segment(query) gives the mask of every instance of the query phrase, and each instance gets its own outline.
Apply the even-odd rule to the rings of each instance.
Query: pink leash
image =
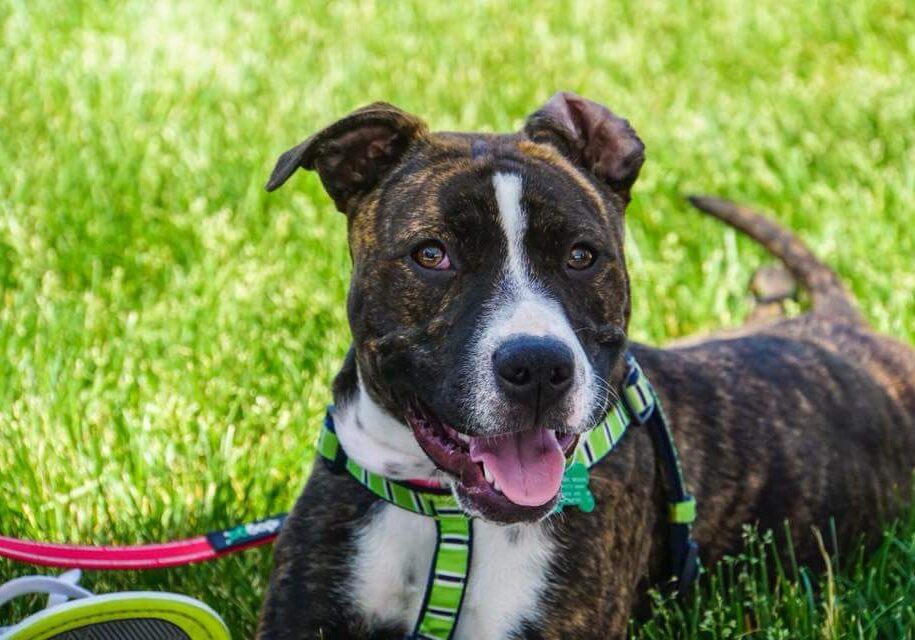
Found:
[[[171,567],[207,561],[242,550],[270,543],[276,538],[286,515],[280,515],[191,538],[167,543],[157,544],[122,546],[106,546],[59,544],[30,541],[0,536],[0,557],[35,565],[63,568],[76,568],[88,570],[141,570]]]

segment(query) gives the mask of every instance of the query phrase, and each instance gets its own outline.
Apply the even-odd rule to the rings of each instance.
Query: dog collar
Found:
[[[698,546],[691,536],[691,526],[696,517],[696,501],[686,491],[684,478],[675,443],[658,397],[633,356],[626,354],[627,372],[618,399],[601,422],[580,437],[578,445],[567,463],[556,511],[573,504],[586,513],[594,509],[594,500],[588,488],[588,470],[609,455],[633,425],[643,425],[649,430],[661,467],[668,503],[669,541],[672,576],[668,587],[679,594],[685,593],[697,577],[699,565]],[[473,518],[466,516],[450,489],[421,486],[389,479],[362,467],[344,453],[334,429],[333,409],[329,407],[316,449],[333,473],[346,472],[380,498],[398,507],[435,519],[437,540],[421,610],[409,639],[450,640],[457,626],[470,569],[473,535]]]

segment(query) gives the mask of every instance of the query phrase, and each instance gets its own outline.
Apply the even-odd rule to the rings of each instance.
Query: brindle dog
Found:
[[[552,516],[563,458],[578,436],[601,420],[622,380],[624,351],[631,349],[656,389],[669,417],[699,514],[694,530],[706,566],[739,549],[745,522],[781,532],[787,519],[799,562],[816,562],[818,552],[810,527],[825,528],[834,517],[839,541],[875,540],[883,521],[909,502],[915,454],[915,355],[909,347],[870,331],[835,275],[790,234],[761,217],[725,201],[697,197],[692,204],[745,232],[782,260],[812,299],[809,313],[683,347],[660,349],[627,342],[631,296],[624,257],[624,212],[643,161],[643,145],[628,123],[594,102],[562,92],[529,117],[521,132],[506,135],[431,133],[420,119],[381,102],[360,109],[282,155],[267,187],[275,190],[300,167],[317,171],[328,193],[347,218],[353,271],[347,306],[354,344],[334,385],[338,437],[350,458],[391,478],[436,480],[450,485],[467,513],[477,517],[469,582],[455,638],[621,638],[649,586],[669,577],[665,500],[656,452],[646,430],[632,427],[616,450],[591,471],[597,510]],[[420,610],[435,535],[432,521],[379,500],[350,477],[317,464],[276,546],[275,567],[258,631],[260,639],[404,638]]]

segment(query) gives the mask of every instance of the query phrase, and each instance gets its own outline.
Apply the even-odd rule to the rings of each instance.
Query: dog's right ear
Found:
[[[333,199],[338,210],[346,214],[354,212],[361,198],[375,187],[383,176],[395,166],[411,143],[426,132],[426,125],[422,120],[389,104],[379,102],[361,108],[317,133],[281,155],[266,185],[267,192],[281,187],[299,167],[317,171],[326,191]]]
[[[551,144],[575,163],[589,171],[621,196],[628,202],[631,188],[637,178],[644,160],[644,145],[628,122],[611,112],[602,105],[569,92],[560,92],[553,95],[549,101],[527,119],[524,129],[525,134],[533,141]]]

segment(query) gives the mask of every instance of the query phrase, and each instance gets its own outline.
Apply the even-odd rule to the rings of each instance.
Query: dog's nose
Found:
[[[571,386],[574,372],[574,357],[572,351],[562,342],[554,338],[529,336],[522,335],[508,339],[497,348],[493,355],[493,363],[498,384],[505,395],[515,401],[542,411],[550,407],[563,397]]]

